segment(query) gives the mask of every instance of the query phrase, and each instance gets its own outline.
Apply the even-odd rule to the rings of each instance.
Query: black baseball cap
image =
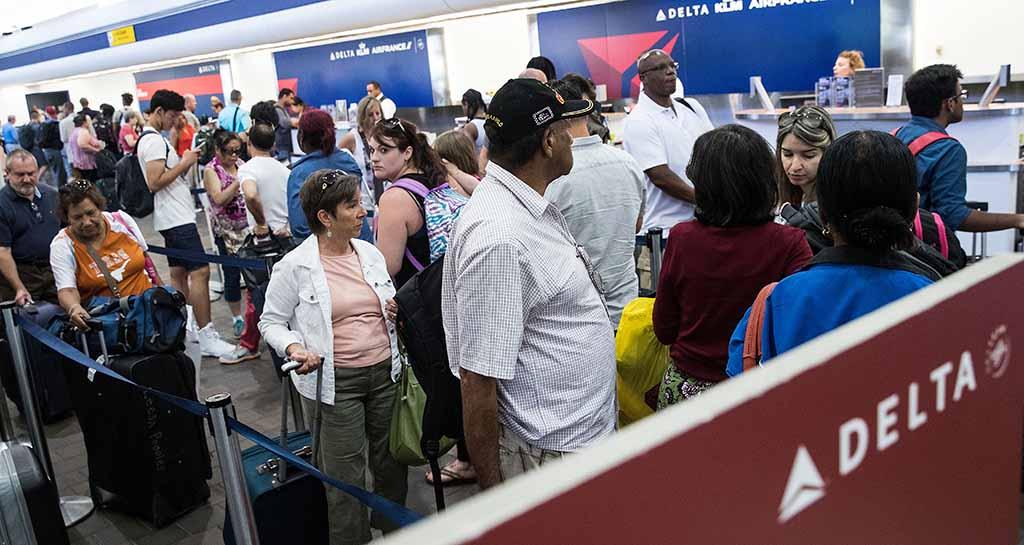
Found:
[[[587,115],[593,111],[595,106],[589,99],[567,100],[549,86],[534,79],[521,78],[508,80],[495,94],[488,107],[485,117],[485,125],[502,143],[512,143],[543,129],[556,121],[575,118]]]

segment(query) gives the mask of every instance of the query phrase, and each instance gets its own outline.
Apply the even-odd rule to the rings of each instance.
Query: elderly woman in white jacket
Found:
[[[363,482],[366,464],[363,452],[367,448],[376,493],[403,505],[407,494],[407,467],[394,460],[389,451],[388,434],[400,368],[394,320],[394,287],[382,255],[373,245],[357,239],[366,213],[360,203],[360,179],[336,170],[315,171],[300,189],[300,203],[313,234],[274,266],[259,327],[268,344],[281,355],[303,364],[293,377],[308,415],[314,414],[315,374],[309,374],[323,363],[323,420],[320,438],[320,468],[333,477],[358,485]],[[371,526],[387,531],[395,529],[385,518],[369,517],[364,505],[332,488],[328,492],[332,544],[364,543],[371,541]]]

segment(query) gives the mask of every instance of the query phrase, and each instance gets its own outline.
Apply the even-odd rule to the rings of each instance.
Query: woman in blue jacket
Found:
[[[910,226],[917,210],[916,164],[907,147],[891,135],[874,131],[859,131],[842,136],[826,151],[819,166],[817,186],[818,201],[826,235],[833,240],[834,246],[823,250],[801,271],[780,281],[768,298],[764,313],[761,362],[765,362],[776,356],[932,283],[940,278],[936,272],[904,252],[914,242]],[[731,336],[727,372],[731,377],[742,373],[744,340],[750,313],[749,308]]]

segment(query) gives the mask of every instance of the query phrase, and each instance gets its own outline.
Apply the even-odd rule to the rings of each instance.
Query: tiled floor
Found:
[[[156,529],[146,522],[111,510],[99,510],[68,531],[73,544],[116,545],[221,544],[225,501],[218,460],[213,454],[213,478],[210,482],[212,496],[206,504],[164,528]],[[273,371],[268,353],[264,349],[262,358],[234,366],[222,366],[213,358],[203,358],[200,376],[200,393],[202,397],[224,391],[231,393],[238,419],[272,438],[277,436],[280,420],[280,384]],[[46,433],[60,491],[63,495],[88,495],[88,475],[86,453],[81,432],[76,419],[72,417],[46,428]],[[424,468],[410,468],[408,506],[416,512],[425,514],[434,512],[433,491],[424,480]],[[230,313],[224,301],[213,302],[214,324],[230,343]],[[470,496],[478,490],[473,484],[449,489],[446,497],[449,505]],[[162,238],[151,229],[151,221],[147,219],[140,222],[148,240],[163,246]],[[165,258],[153,256],[164,279],[168,278]],[[20,416],[12,403],[7,401],[10,413],[20,428]],[[248,441],[242,440],[242,449],[252,445]],[[208,441],[212,450],[213,440]]]

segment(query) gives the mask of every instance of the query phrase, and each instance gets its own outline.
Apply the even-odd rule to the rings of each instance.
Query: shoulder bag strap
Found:
[[[946,228],[944,222],[939,214],[935,212],[931,213],[936,224],[937,236],[940,248],[939,249],[944,259],[949,259],[949,242],[947,236]]]
[[[102,259],[92,247],[88,243],[80,242],[85,248],[90,257],[100,270],[110,290],[115,298],[120,298],[120,292],[116,283]]]
[[[762,358],[762,341],[765,311],[768,297],[770,296],[778,282],[768,284],[761,289],[752,305],[745,332],[742,359],[744,372],[760,365]]]
[[[237,120],[238,114],[240,107],[236,106],[233,116],[232,125],[232,131],[236,133],[238,132],[237,127]]]

